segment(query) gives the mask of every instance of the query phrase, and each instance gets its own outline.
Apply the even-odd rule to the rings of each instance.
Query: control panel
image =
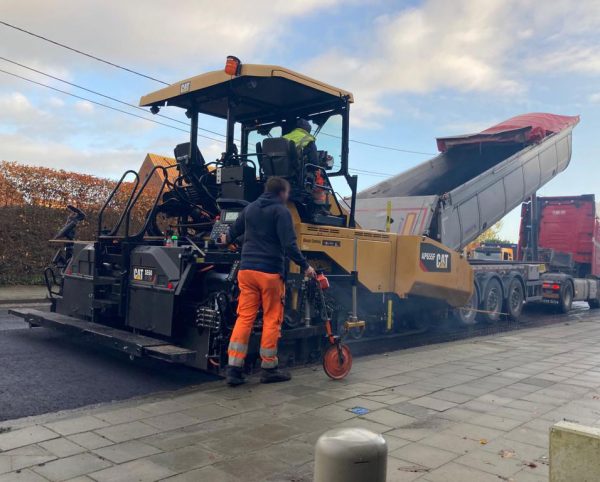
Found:
[[[220,219],[216,221],[213,227],[210,235],[210,239],[215,243],[221,235],[227,233],[230,226],[236,221],[240,214],[241,209],[222,209],[220,215]]]

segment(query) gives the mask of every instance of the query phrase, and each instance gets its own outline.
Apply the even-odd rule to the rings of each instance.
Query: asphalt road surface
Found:
[[[74,408],[105,402],[116,401],[163,391],[173,390],[216,379],[211,375],[179,365],[172,365],[148,359],[137,359],[132,361],[124,354],[77,340],[58,331],[39,327],[31,329],[21,319],[8,314],[6,306],[0,305],[0,421]],[[570,315],[557,315],[550,309],[536,309],[524,315],[522,327],[574,321],[585,321],[591,313],[586,304],[577,303]],[[390,342],[395,346],[385,349],[400,349],[406,347],[454,340],[443,332],[423,335],[424,340],[417,339]],[[494,333],[471,333],[464,329],[455,339]],[[34,307],[38,309],[45,309],[44,305]],[[381,344],[377,343],[380,352]]]
[[[121,400],[162,391],[173,390],[216,379],[206,373],[181,366],[148,360],[131,360],[125,355],[114,351],[97,348],[88,343],[79,342],[57,331],[44,328],[30,328],[20,319],[8,314],[6,307],[0,305],[0,421],[74,408],[105,402]]]

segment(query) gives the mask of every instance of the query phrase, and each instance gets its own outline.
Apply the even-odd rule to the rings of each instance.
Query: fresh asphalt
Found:
[[[123,354],[114,351],[98,348],[88,343],[80,342],[57,331],[44,328],[30,328],[20,319],[8,314],[7,306],[0,306],[0,421],[8,420],[105,402],[121,400],[162,391],[173,390],[216,379],[211,375],[185,367],[147,360],[131,360]],[[35,309],[47,309],[44,305]]]
[[[19,318],[9,315],[7,305],[0,305],[0,421],[36,415],[106,402],[122,400],[163,391],[169,391],[214,380],[214,376],[179,365],[174,365],[146,359],[132,361],[124,354],[80,341],[58,331],[39,327],[31,328]],[[547,309],[539,313],[525,314],[524,327],[534,320],[533,326],[539,326],[540,322],[555,323],[585,321],[590,313],[586,304],[577,303],[569,315],[558,315]],[[454,337],[446,338],[442,331],[438,339],[429,338],[425,341],[412,340],[405,346],[397,341],[392,349],[451,341]],[[38,309],[48,309],[47,305],[26,305]],[[455,339],[471,336],[467,330]]]

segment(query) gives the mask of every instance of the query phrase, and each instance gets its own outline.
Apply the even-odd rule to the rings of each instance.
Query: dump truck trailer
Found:
[[[356,217],[361,226],[409,235],[420,235],[430,237],[455,250],[461,250],[566,168],[570,162],[572,149],[572,130],[579,121],[578,117],[539,113],[532,113],[514,117],[478,133],[437,139],[439,155],[403,173],[361,191],[357,195]],[[474,274],[473,297],[465,308],[457,311],[457,317],[464,323],[473,323],[479,318],[490,322],[497,321],[503,313],[514,319],[519,318],[524,302],[542,301],[544,264],[535,262],[471,259],[470,263]]]
[[[591,308],[600,308],[600,251],[597,246],[600,233],[600,222],[597,214],[594,194],[576,196],[540,197],[535,196],[522,205],[518,249],[518,258],[523,261],[538,260],[547,266],[547,271],[541,275],[543,302],[556,305],[563,312],[569,311],[573,301],[586,301]]]

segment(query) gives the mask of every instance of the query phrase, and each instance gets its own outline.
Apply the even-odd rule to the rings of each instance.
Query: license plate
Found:
[[[134,281],[138,281],[147,282],[151,283],[155,281],[155,272],[154,268],[140,267],[133,267],[132,273],[132,277]]]

